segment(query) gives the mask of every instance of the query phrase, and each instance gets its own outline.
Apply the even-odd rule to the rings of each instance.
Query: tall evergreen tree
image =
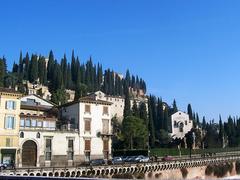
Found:
[[[27,51],[25,58],[23,59],[24,67],[24,78],[25,80],[29,80],[29,62],[30,60],[28,52]]]
[[[131,109],[130,98],[128,88],[125,84],[125,98],[124,113],[124,119],[127,119],[125,118],[132,115]]]
[[[5,67],[6,69],[4,62],[2,58],[0,58],[0,87],[4,87],[4,79],[6,74],[5,73]]]
[[[169,124],[169,119],[168,108],[165,108],[164,113],[164,130],[168,132],[169,132],[169,129],[171,131],[169,127],[170,123]]]
[[[176,102],[176,100],[174,98],[173,105],[173,113],[176,113],[178,110]]]
[[[140,117],[138,105],[137,104],[135,99],[133,102],[132,111],[132,115],[136,117]]]
[[[38,77],[38,59],[37,55],[32,55],[29,67],[30,67],[29,70],[29,81],[32,83],[36,81],[37,81]]]
[[[61,69],[63,80],[63,84],[65,88],[67,85],[67,74],[68,76],[67,71],[67,58],[65,53],[64,56],[62,60],[61,61]]]
[[[54,55],[52,49],[49,54],[48,62],[47,71],[47,78],[49,81],[53,81],[53,78],[55,67],[54,68],[55,64]]]
[[[148,109],[149,123],[148,130],[150,134],[149,143],[152,148],[155,147],[155,130],[153,118],[152,111],[151,102],[150,104],[151,95],[148,102]]]
[[[149,125],[149,121],[148,117],[147,110],[145,102],[141,102],[139,106],[139,117],[144,120],[144,122],[148,128]]]
[[[187,111],[190,119],[193,120],[193,114],[191,104],[188,104]]]

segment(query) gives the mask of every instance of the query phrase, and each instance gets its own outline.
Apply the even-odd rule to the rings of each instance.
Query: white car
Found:
[[[7,164],[0,163],[0,170],[3,170],[7,168]]]
[[[141,155],[139,157],[138,155],[135,159],[136,162],[148,162],[149,161],[149,157]]]

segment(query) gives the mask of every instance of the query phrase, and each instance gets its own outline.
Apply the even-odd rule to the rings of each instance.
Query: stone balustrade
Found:
[[[94,166],[93,167],[89,166],[82,167],[54,167],[32,168],[19,168],[15,170],[5,170],[0,173],[0,175],[5,176],[37,176],[60,177],[107,177],[111,177],[117,174],[124,174],[131,173],[129,174],[140,173],[145,173],[152,172],[169,170],[187,168],[191,168],[211,165],[216,164],[221,164],[227,162],[235,162],[240,160],[240,155],[232,155],[220,156],[204,158],[180,159],[173,161],[163,162],[163,161],[143,163],[128,164],[118,165]]]

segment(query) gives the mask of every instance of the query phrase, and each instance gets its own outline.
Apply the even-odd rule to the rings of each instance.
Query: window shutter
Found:
[[[85,140],[85,151],[90,151],[91,149],[91,140]]]
[[[16,110],[16,103],[17,102],[13,101],[13,109]]]
[[[9,128],[7,126],[7,117],[4,117],[4,121],[5,127],[4,125],[5,129]]]
[[[16,125],[15,121],[16,123],[15,117],[12,117],[12,129],[15,129],[15,123]]]
[[[85,131],[90,132],[91,130],[91,120],[89,119],[85,119]]]
[[[103,140],[103,149],[104,151],[108,151],[109,149],[109,147],[108,140]]]
[[[5,104],[5,109],[8,109],[8,101],[6,101]]]

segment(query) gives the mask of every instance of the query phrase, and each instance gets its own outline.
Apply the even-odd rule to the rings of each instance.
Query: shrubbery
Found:
[[[186,168],[182,168],[181,170],[182,176],[184,179],[186,178],[188,174],[188,170]]]
[[[223,177],[229,172],[231,173],[233,169],[233,164],[231,163],[224,163],[226,164],[215,165],[211,165],[207,166],[206,171],[205,169],[205,174],[208,176],[212,175],[212,174],[217,177],[219,177],[217,178]]]

